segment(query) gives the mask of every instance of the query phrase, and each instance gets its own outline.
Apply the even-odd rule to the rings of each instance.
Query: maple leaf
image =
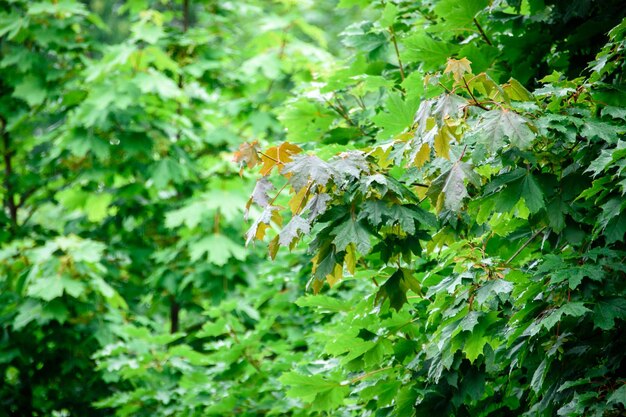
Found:
[[[295,191],[298,192],[308,184],[310,180],[319,185],[325,186],[334,174],[333,167],[316,156],[308,155],[299,155],[293,158],[293,162],[286,164],[282,172],[283,175],[290,174],[289,180]]]
[[[379,136],[387,138],[391,137],[410,127],[413,122],[415,113],[418,106],[418,100],[414,98],[404,101],[401,95],[396,93],[390,93],[386,105],[387,112],[380,112],[372,119],[375,124],[383,129]]]
[[[511,144],[523,150],[529,148],[535,136],[527,119],[513,111],[505,110],[492,110],[485,113],[475,128],[475,133],[478,137],[480,142],[485,144],[489,150],[494,151],[504,147],[507,137]]]
[[[292,155],[299,153],[302,149],[297,146],[288,142],[285,142],[277,146],[269,148],[265,152],[261,154],[261,159],[263,164],[260,170],[261,175],[265,176],[269,174],[274,167],[278,167],[279,171],[283,169],[284,165],[292,160]]]
[[[467,190],[465,184],[466,179],[478,187],[480,184],[480,177],[472,169],[470,165],[459,161],[454,164],[449,170],[442,174],[433,181],[427,192],[427,194],[439,210],[443,208],[453,211],[459,211],[462,205],[462,200],[468,196]]]
[[[448,58],[447,65],[443,73],[452,73],[454,80],[458,83],[462,80],[464,73],[472,73],[471,66],[471,62],[466,58],[462,58],[459,60],[451,58]]]
[[[250,228],[246,234],[246,246],[250,244],[254,239],[261,240],[264,238],[266,230],[269,226],[272,221],[278,224],[282,224],[282,219],[279,213],[279,208],[275,206],[267,206],[263,211],[259,217],[255,220]]]
[[[242,171],[245,164],[249,169],[261,163],[261,159],[258,154],[259,150],[259,145],[257,140],[251,143],[245,142],[240,145],[239,150],[234,153],[233,161],[239,163],[242,167]]]
[[[418,148],[417,152],[411,155],[410,159],[415,166],[419,168],[423,166],[430,158],[430,154],[431,150],[428,143],[424,143]]]
[[[437,132],[434,137],[434,148],[437,155],[438,156],[449,160],[450,142],[457,139],[451,127],[446,122]]]
[[[322,194],[317,194],[309,201],[305,207],[305,211],[308,210],[310,215],[308,217],[311,221],[318,217],[321,214],[325,212],[327,208],[327,204],[331,199],[330,195],[324,193],[320,193]]]
[[[427,127],[429,118],[431,118],[432,112],[435,102],[432,98],[421,102],[416,113],[414,117],[414,123],[416,123],[418,127],[417,132],[422,134],[428,130]]]
[[[375,302],[379,302],[388,299],[390,303],[390,307],[398,311],[402,308],[403,305],[407,302],[407,298],[406,294],[409,289],[419,294],[420,292],[420,287],[419,283],[408,269],[402,268],[393,273],[380,288],[375,297]]]
[[[512,78],[508,82],[508,83],[503,85],[502,89],[511,100],[524,101],[529,101],[533,100],[532,94],[518,81]]]
[[[443,94],[436,102],[432,111],[432,115],[436,117],[440,124],[444,123],[445,119],[450,118],[457,118],[461,116],[464,107],[467,106],[468,102],[465,98],[455,94]]]
[[[311,227],[310,223],[305,219],[300,216],[293,216],[287,225],[283,228],[279,234],[279,239],[278,243],[282,246],[290,247],[292,244],[298,237],[300,233],[307,233],[310,231]]]
[[[374,226],[379,226],[383,224],[391,226],[398,225],[405,232],[412,235],[416,233],[416,221],[431,226],[436,226],[436,220],[432,214],[427,212],[416,205],[404,205],[390,204],[386,202],[378,200],[369,200],[363,203],[363,209],[358,218],[366,218]]]
[[[262,207],[266,207],[269,203],[269,197],[268,192],[276,187],[265,177],[261,177],[256,183],[255,187],[251,196],[250,201],[255,203]]]
[[[350,217],[347,220],[336,227],[333,232],[335,236],[333,243],[336,245],[337,251],[344,251],[349,244],[354,243],[359,251],[363,254],[368,253],[371,247],[370,240],[370,236],[364,224],[360,221],[356,221]]]
[[[521,169],[510,172],[512,178],[521,171],[525,174],[512,181],[508,182],[507,186],[499,193],[496,202],[496,209],[501,212],[509,212],[522,197],[527,207],[533,214],[537,212],[541,209],[545,207],[544,194],[539,184],[533,175],[526,171]]]
[[[353,151],[351,152],[344,152],[331,159],[329,163],[333,170],[336,177],[339,177],[339,179],[348,177],[359,178],[362,173],[369,173],[369,165],[363,152],[359,151]]]

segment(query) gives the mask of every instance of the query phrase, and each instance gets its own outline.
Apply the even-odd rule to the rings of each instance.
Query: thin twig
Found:
[[[465,78],[462,78],[464,82],[466,88],[468,92],[475,104],[477,106],[484,110],[488,111],[489,109],[479,102],[473,94]]]
[[[493,46],[492,42],[490,40],[487,36],[483,29],[475,17],[473,20],[473,21],[478,30],[482,37],[489,46]]]
[[[358,129],[363,136],[367,136],[367,135],[360,125],[354,122],[347,113],[346,109],[343,106],[339,100],[339,99],[335,98],[339,104],[335,105],[330,101],[328,99],[324,98],[325,103],[333,110],[343,118],[344,118],[349,125],[354,127]]]
[[[541,233],[547,228],[544,226],[533,234],[513,255],[506,261],[506,265],[512,262],[531,242]]]
[[[245,358],[256,370],[259,374],[263,374],[263,372],[258,361],[252,357],[250,355],[245,347],[244,346],[243,353],[243,354]],[[239,339],[237,334],[232,326],[228,325],[229,334],[232,336],[236,344],[241,344],[240,339]]]
[[[390,26],[389,29],[391,35],[391,39],[394,46],[395,51],[399,66],[399,69],[402,81],[406,80],[405,79],[405,74],[403,66],[400,55],[395,32],[393,26]]]

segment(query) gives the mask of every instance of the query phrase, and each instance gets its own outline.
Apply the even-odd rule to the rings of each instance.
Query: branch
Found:
[[[331,102],[328,99],[324,98],[325,103],[333,110],[343,118],[346,120],[349,125],[357,128],[363,136],[367,136],[367,135],[361,126],[353,121],[348,114],[345,108],[339,99],[335,97],[339,105],[335,105]]]
[[[4,182],[4,186],[6,190],[6,196],[5,203],[9,213],[11,234],[15,235],[17,228],[17,214],[18,208],[15,201],[15,193],[13,188],[12,179],[13,173],[11,144],[9,134],[6,130],[6,122],[4,118],[0,118],[2,139],[3,143],[4,175],[5,175]]]
[[[23,193],[20,196],[20,201],[16,206],[18,209],[22,207],[25,203],[27,199],[31,196],[37,191],[39,190],[39,186],[34,186],[27,190]]]

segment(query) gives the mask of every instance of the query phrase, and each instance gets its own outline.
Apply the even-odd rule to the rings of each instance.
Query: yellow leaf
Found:
[[[462,58],[458,60],[452,58],[448,58],[447,65],[443,73],[452,73],[453,77],[457,83],[461,81],[465,73],[471,73],[471,65],[470,67],[471,62],[466,58]]]
[[[263,164],[260,171],[261,175],[265,176],[269,174],[275,166],[278,166],[279,171],[283,169],[284,164],[291,161],[291,156],[300,152],[302,150],[298,146],[285,141],[281,145],[269,148],[260,156]]]
[[[331,288],[342,279],[343,275],[343,268],[341,264],[336,264],[334,268],[333,273],[327,275],[326,280]]]
[[[450,128],[445,124],[437,133],[434,138],[434,145],[435,151],[437,156],[447,159],[449,159],[450,144],[450,140],[455,137],[451,133]]]
[[[428,190],[428,188],[427,188],[419,186],[414,188],[414,191],[420,200],[425,198]]]
[[[312,271],[313,275],[316,271],[318,266],[318,258],[320,253],[319,252],[312,258],[311,262],[312,264]]]
[[[353,244],[349,244],[346,249],[346,254],[344,259],[347,270],[351,275],[354,275],[356,266],[356,254],[355,245]]]
[[[503,89],[507,95],[511,100],[522,101],[531,101],[533,98],[532,94],[520,83],[516,79],[511,78],[508,82],[502,86]]]
[[[445,198],[444,193],[440,193],[437,199],[437,201],[435,207],[437,212],[441,212],[444,206]]]
[[[292,212],[292,214],[297,214],[304,206],[304,204],[303,199],[304,201],[309,191],[309,187],[303,187],[299,192],[292,197],[288,204]]]
[[[419,168],[423,166],[430,158],[430,151],[431,151],[430,147],[428,143],[423,143],[425,144],[422,144],[419,150],[416,154],[414,158],[413,163],[415,166]]]
[[[390,165],[393,161],[389,157],[390,154],[393,147],[391,142],[390,144],[381,145],[373,149],[370,153],[376,159],[379,166],[384,169]]]
[[[255,237],[258,240],[263,240],[265,236],[266,231],[269,227],[269,225],[264,223],[260,223],[257,228],[256,230]]]
[[[271,216],[271,220],[279,226],[282,226],[283,220],[282,216],[280,214],[279,210],[274,210],[276,211],[273,211]]]
[[[312,287],[314,294],[318,294],[324,284],[324,281],[313,278]]]
[[[395,136],[395,139],[401,141],[405,142],[413,138],[415,133],[414,131],[406,131],[408,132],[403,132]]]
[[[276,259],[275,258],[280,245],[279,244],[279,235],[276,235],[270,242],[268,246],[269,252],[269,254],[272,260]]]
[[[264,223],[259,223],[256,230],[255,235],[256,240],[263,240],[265,236],[267,229],[270,228],[270,224]],[[278,210],[274,210],[271,215],[271,222],[274,222],[281,227],[283,219]]]

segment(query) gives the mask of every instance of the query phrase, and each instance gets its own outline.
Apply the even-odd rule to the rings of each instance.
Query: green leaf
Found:
[[[433,181],[428,190],[427,194],[439,210],[444,209],[454,211],[459,211],[462,206],[463,200],[469,196],[465,183],[466,178],[470,182],[477,186],[480,186],[480,180],[477,174],[475,173],[470,165],[463,162],[456,162],[449,170],[442,174]]]
[[[347,311],[351,308],[349,304],[344,300],[339,299],[331,296],[318,294],[319,295],[309,295],[298,298],[295,302],[298,306],[303,307],[316,307],[323,312],[334,312]]]
[[[477,14],[488,6],[489,2],[488,0],[468,0],[460,2],[453,0],[443,0],[436,3],[435,9],[434,9],[438,16],[443,17],[444,21],[442,30],[445,31],[452,29],[465,28],[472,27],[474,18]]]
[[[402,268],[395,271],[385,282],[380,288],[376,295],[375,302],[383,301],[388,299],[390,303],[390,307],[396,309],[394,310],[399,311],[407,301],[406,291],[412,290],[417,293],[420,293],[420,284],[414,277],[411,271]]]
[[[444,65],[449,57],[454,55],[458,49],[458,46],[447,42],[436,40],[422,32],[419,32],[401,41],[405,48],[402,58],[404,62],[415,62],[422,63],[425,70],[434,70]]]
[[[544,358],[535,371],[531,380],[530,385],[531,389],[537,394],[539,394],[543,385],[547,372],[549,366],[547,358]]]
[[[243,246],[236,243],[229,238],[221,234],[213,234],[189,245],[189,248],[191,261],[197,261],[206,253],[206,259],[209,263],[221,266],[225,265],[229,259],[234,258],[241,261],[246,258],[247,252]]]
[[[289,372],[282,375],[279,380],[283,385],[288,385],[287,396],[293,398],[300,398],[309,403],[313,403],[311,409],[319,411],[331,411],[341,406],[345,397],[349,392],[349,387],[334,381],[326,379],[319,375],[304,375],[294,372]]]
[[[479,318],[478,325],[473,325],[471,332],[465,332],[465,341],[463,346],[463,350],[468,360],[473,363],[477,359],[479,355],[483,354],[484,348],[487,344],[493,345],[495,343],[488,335],[487,331],[489,327],[497,321],[497,312],[492,312]]]
[[[309,100],[301,100],[292,103],[280,110],[278,118],[283,124],[287,130],[287,140],[298,143],[303,142],[314,142],[320,139],[324,133],[328,130],[335,118],[334,114],[325,108],[313,101]]]
[[[180,163],[171,158],[165,158],[160,160],[153,169],[151,177],[157,189],[164,189],[169,183],[171,181],[178,184],[183,182],[187,177],[185,171]]]
[[[622,298],[614,298],[608,298],[597,302],[594,308],[594,323],[596,327],[606,331],[615,327],[615,319],[626,319],[626,300]]]
[[[496,209],[501,212],[509,212],[522,197],[531,213],[535,213],[545,207],[544,196],[543,192],[534,176],[530,172],[526,172],[522,177],[509,183],[499,195],[496,201]]]
[[[393,25],[399,10],[397,6],[393,3],[390,2],[386,4],[381,16],[379,20],[380,25],[384,27],[388,27]]]
[[[88,197],[85,203],[84,209],[87,214],[87,219],[91,222],[99,222],[106,218],[108,214],[109,206],[113,199],[113,197],[109,194],[93,194]]]
[[[336,245],[337,251],[344,251],[349,244],[354,243],[361,254],[365,254],[368,253],[371,247],[370,238],[370,234],[362,222],[363,221],[357,221],[350,217],[342,223],[337,226],[332,232],[335,237],[332,242]]]
[[[418,107],[419,103],[417,98],[409,99],[404,101],[399,93],[390,93],[387,100],[385,108],[386,112],[380,112],[371,119],[376,125],[382,129],[382,133],[378,135],[382,138],[390,138],[407,129],[412,125],[414,117]]]
[[[580,317],[591,311],[591,310],[584,306],[584,302],[569,302],[555,310],[542,320],[540,324],[548,330],[555,326],[557,322],[561,320],[563,316]]]
[[[23,78],[20,81],[15,87],[13,94],[14,97],[24,100],[29,106],[34,107],[43,103],[47,96],[47,92],[44,84],[41,79],[33,75],[28,75]]]
[[[612,404],[622,404],[622,406],[626,406],[626,385],[623,385],[611,393],[607,400],[607,404],[611,405]]]
[[[55,276],[57,277],[40,278],[36,279],[28,288],[27,295],[49,301],[62,296],[64,292],[73,297],[77,298],[82,295],[86,288],[85,284],[65,276]]]

